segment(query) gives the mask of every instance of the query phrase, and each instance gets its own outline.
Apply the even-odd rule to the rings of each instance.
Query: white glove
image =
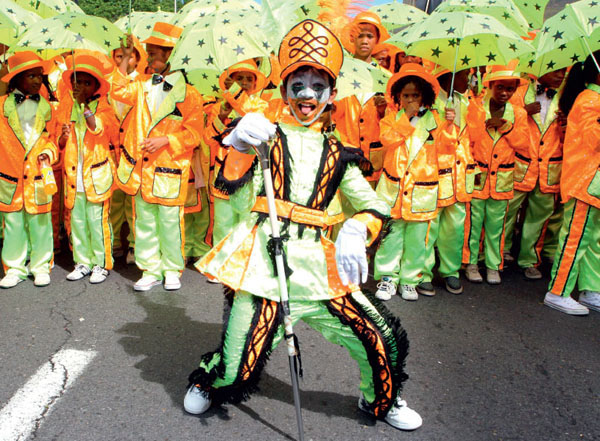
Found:
[[[344,224],[338,235],[335,245],[336,249],[336,260],[338,272],[342,282],[345,286],[350,282],[356,285],[367,282],[368,272],[368,268],[365,244],[367,236],[367,230],[366,225],[354,219],[348,219]]]
[[[276,126],[261,114],[257,113],[248,113],[242,118],[234,129],[223,140],[223,144],[232,146],[241,153],[248,153],[254,147],[258,147],[262,142],[267,142],[275,136]]]

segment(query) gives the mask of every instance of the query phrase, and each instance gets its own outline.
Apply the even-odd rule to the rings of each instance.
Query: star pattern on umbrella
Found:
[[[206,80],[208,79],[208,75],[206,73],[202,73],[202,78]]]
[[[197,45],[201,47],[205,45],[203,44],[205,44],[204,39],[199,39],[197,43]]]
[[[540,11],[541,9],[541,5],[540,5],[536,3],[534,6],[534,8],[537,10],[535,11]]]
[[[236,53],[236,55],[243,55],[244,53],[244,48],[239,45],[237,45],[237,47],[233,49]]]
[[[13,14],[14,15],[15,13],[13,9],[9,8],[7,9],[7,13]]]
[[[473,38],[473,41],[472,39],[471,44],[475,47],[477,47],[480,43],[479,39],[477,38]]]
[[[110,48],[111,44],[108,40],[104,40],[104,45],[108,48]]]
[[[574,63],[577,63],[579,60],[579,56],[575,54],[571,57],[571,61]]]
[[[450,39],[448,40],[448,44],[450,47],[454,47],[459,43],[460,39]]]
[[[226,38],[222,36],[219,38],[219,42],[222,44],[226,44],[227,42],[227,38]]]
[[[547,69],[551,70],[550,71],[554,70],[554,67],[556,63],[555,62],[551,60],[550,62],[546,64]]]
[[[513,43],[509,44],[508,48],[514,52],[518,51],[517,50],[517,47],[515,43]]]
[[[563,43],[564,44],[562,44],[559,46],[558,47],[559,50],[562,51],[566,49],[567,47],[567,45]]]
[[[457,29],[451,26],[447,29],[446,30],[446,35],[454,34],[456,30]]]
[[[461,60],[462,65],[464,66],[468,64],[470,62],[471,58],[469,58],[469,57],[465,55]]]
[[[560,16],[560,20],[563,21],[568,17],[566,16],[568,15],[564,14]]]
[[[205,60],[207,64],[214,64],[214,59],[213,57],[209,55]]]
[[[549,32],[551,30],[546,26],[542,29],[542,33],[545,34]]]
[[[563,33],[565,32],[560,32],[558,31],[551,37],[555,39],[553,40],[556,41],[560,39],[562,39]]]
[[[87,26],[88,26],[86,22],[82,22],[81,25],[82,27],[87,28]]]
[[[239,29],[238,28],[237,34],[238,36],[242,36],[244,32],[243,30]]]
[[[446,18],[442,18],[441,20],[440,18],[440,23],[444,24],[445,23],[446,23],[448,19]]]
[[[599,2],[593,1],[588,4],[590,5],[588,6],[593,7],[598,5],[598,3]]]
[[[597,16],[596,16],[588,19],[588,24],[593,27],[594,26],[598,23],[597,20]]]
[[[48,38],[44,43],[47,45],[45,46],[50,46],[52,44],[53,40],[50,38]]]
[[[441,53],[441,51],[438,45],[436,48],[431,49],[431,56],[438,58],[440,58],[439,57]]]
[[[350,84],[352,85],[354,89],[359,89],[361,87],[361,83],[356,80],[355,80]]]
[[[480,23],[481,27],[484,29],[488,30],[490,29],[490,25],[486,23]]]
[[[76,34],[78,35],[74,35],[76,36],[74,37],[77,42],[82,43],[84,39],[83,38],[80,34]]]
[[[46,34],[49,30],[48,28],[43,28],[41,31],[42,34]]]
[[[265,40],[262,44],[263,48],[267,49],[267,51],[270,47],[269,43],[266,41]]]
[[[339,78],[343,78],[345,75],[346,74],[342,71],[340,71],[338,75]]]
[[[493,54],[491,51],[485,56],[488,60],[488,62],[491,62],[496,60],[496,54]]]
[[[212,90],[214,93],[218,93],[220,92],[219,88],[215,85],[212,85]]]
[[[425,31],[421,33],[420,36],[422,38],[428,37],[426,36],[429,35],[429,32],[427,31]]]

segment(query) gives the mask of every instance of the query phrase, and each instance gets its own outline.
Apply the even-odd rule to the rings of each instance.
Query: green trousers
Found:
[[[328,301],[289,301],[293,324],[301,320],[320,333],[331,343],[343,346],[358,363],[360,374],[360,389],[378,417],[384,418],[402,388],[402,384],[408,377],[403,370],[408,348],[408,339],[398,320],[392,316],[385,306],[375,299],[360,292],[354,293]],[[269,356],[282,339],[284,334],[279,303],[241,291],[234,293],[230,312],[225,318],[223,340],[217,351],[203,355],[200,367],[189,376],[189,381],[209,393],[214,403],[230,402],[235,403],[246,398],[255,389],[261,372]],[[309,356],[310,347],[306,345],[307,351],[304,356]]]
[[[389,231],[383,239],[375,255],[374,262],[374,280],[380,280],[384,276],[390,277],[394,283],[399,284],[416,286],[422,281],[425,264],[425,250],[428,230],[430,222],[423,222],[405,221],[401,219],[392,219],[387,227]]]
[[[110,222],[109,213],[110,200],[99,203],[95,203],[88,201],[84,192],[77,192],[70,218],[71,228],[71,241],[73,252],[73,259],[76,264],[82,264],[90,268],[97,266],[110,270],[113,266],[112,249],[112,227]]]
[[[459,271],[462,261],[462,249],[464,238],[464,225],[466,214],[465,204],[461,202],[457,202],[449,206],[440,208],[437,217],[430,222],[429,232],[426,246],[425,267],[423,273],[423,282],[431,282],[433,277],[433,269],[435,265],[435,247],[438,251],[439,261],[439,273],[443,278],[450,277],[459,277]]]
[[[183,248],[184,242],[183,206],[166,206],[145,202],[139,193],[134,198],[134,210],[135,216],[134,220],[136,241],[135,254],[136,265],[144,271],[144,275],[152,275],[161,281],[169,272],[178,275],[184,270]]]
[[[213,234],[213,246],[220,242],[223,238],[227,236],[235,225],[239,222],[239,214],[237,213],[231,208],[230,201],[226,199],[214,198],[214,211]]]
[[[506,215],[504,238],[504,250],[509,253],[512,249],[514,232],[518,213],[522,205],[527,199],[529,193],[516,190],[515,189],[513,198],[509,200]]]
[[[184,214],[185,236],[185,242],[184,253],[185,257],[201,257],[210,249],[209,245],[204,242],[210,222],[210,217],[208,196],[205,186],[200,191],[202,210],[198,212]]]
[[[34,275],[41,274],[49,274],[53,253],[53,233],[51,213],[30,214],[23,209],[16,212],[4,212],[4,238],[2,252],[2,260],[6,274],[14,274],[23,279],[27,278],[28,272]],[[26,265],[29,256],[29,272]]]
[[[552,267],[549,291],[555,295],[570,296],[580,276],[583,276],[581,281],[580,288],[595,291],[600,291],[600,277],[599,279],[600,257],[600,210],[581,201],[571,198],[565,205],[563,224],[560,232],[557,253]]]
[[[110,216],[114,237],[113,245],[115,249],[121,248],[121,229],[125,221],[129,224],[129,232],[127,238],[129,245],[129,247],[134,248],[135,244],[135,240],[133,222],[132,196],[128,195],[119,189],[115,189],[111,199]]]
[[[471,202],[467,204],[467,220],[466,225],[470,228],[464,233],[469,235],[466,238],[468,250],[468,256],[463,256],[463,262],[470,264],[477,264],[479,257],[480,244],[482,231],[484,231],[483,247],[485,264],[487,268],[495,270],[501,269],[503,261],[504,235],[504,228],[508,204],[508,200],[480,199],[473,198]]]
[[[545,234],[542,254],[545,258],[554,259],[558,246],[558,240],[563,221],[564,213],[564,205],[559,201],[556,205],[553,213],[549,219]]]

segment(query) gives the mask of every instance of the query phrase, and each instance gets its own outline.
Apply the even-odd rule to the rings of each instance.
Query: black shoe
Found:
[[[431,282],[422,282],[416,286],[416,291],[420,294],[426,296],[434,296],[435,294],[435,290]]]
[[[462,294],[464,289],[460,282],[459,278],[452,276],[451,276],[444,279],[445,281],[445,287],[448,292],[458,295],[458,294]]]

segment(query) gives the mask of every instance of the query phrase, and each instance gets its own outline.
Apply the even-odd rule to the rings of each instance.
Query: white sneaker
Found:
[[[582,291],[579,297],[579,303],[585,306],[590,309],[600,312],[600,292],[588,291]]]
[[[467,279],[468,280],[473,283],[482,283],[483,279],[476,264],[468,264],[465,269],[465,275]]]
[[[497,270],[487,268],[486,273],[486,279],[488,284],[493,285],[497,285],[501,283],[501,280],[499,271]]]
[[[133,287],[135,291],[150,291],[153,287],[161,284],[161,280],[160,280],[155,277],[151,275],[144,276],[135,283]]]
[[[377,290],[375,294],[376,298],[386,301],[391,299],[392,296],[396,294],[397,288],[396,284],[392,281],[390,277],[383,276],[381,280],[377,285]]]
[[[524,269],[524,275],[527,279],[532,280],[538,280],[542,278],[542,274],[539,270],[538,268],[531,266],[533,267],[528,267]]]
[[[8,289],[13,287],[25,280],[12,273],[8,273],[0,282],[0,288]]]
[[[101,283],[105,281],[109,272],[105,269],[97,265],[93,267],[91,276],[90,277],[90,283],[95,284]]]
[[[211,404],[211,400],[208,395],[208,393],[202,390],[195,385],[191,385],[185,396],[184,401],[184,407],[185,411],[191,414],[197,415],[201,414],[205,412],[210,408]]]
[[[220,284],[220,281],[217,279],[213,279],[207,278],[207,282],[213,284]]]
[[[550,292],[547,292],[544,299],[544,304],[550,307],[570,315],[589,315],[589,309],[575,300],[570,297],[565,297],[554,294]]]
[[[398,397],[386,416],[385,421],[393,427],[402,430],[414,430],[418,428],[422,425],[422,418],[418,413],[407,406],[406,401],[402,400]],[[373,412],[361,393],[358,404],[360,410],[373,415]]]
[[[90,274],[91,272],[90,267],[89,269],[86,265],[80,264],[76,264],[74,270],[66,276],[66,279],[70,281],[76,281],[81,279]]]
[[[401,297],[405,300],[412,301],[416,301],[418,298],[418,294],[415,286],[411,285],[401,285]]]
[[[127,254],[126,259],[126,263],[127,265],[131,265],[135,264],[135,257],[134,248],[129,248]]]
[[[49,274],[45,273],[39,273],[41,274],[36,274],[34,277],[34,286],[39,287],[44,287],[49,285],[51,281]]]
[[[181,288],[181,284],[179,276],[174,274],[169,273],[165,275],[164,284],[164,289],[167,290],[177,290]]]

